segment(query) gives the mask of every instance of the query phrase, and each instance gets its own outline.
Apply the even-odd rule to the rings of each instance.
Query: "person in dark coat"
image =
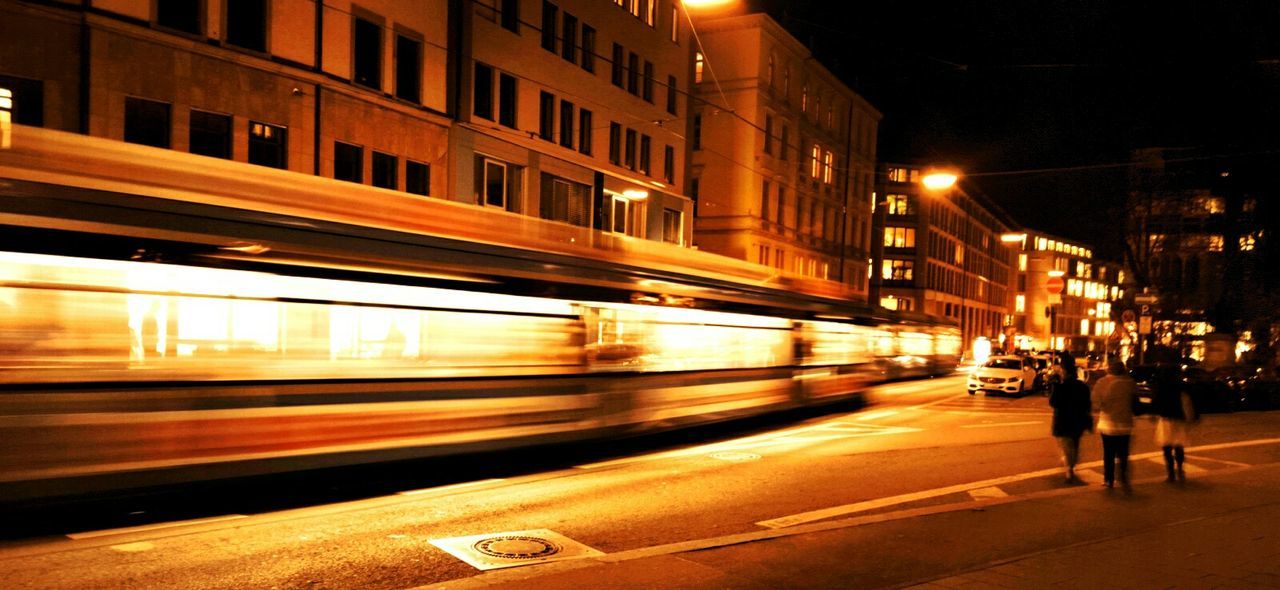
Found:
[[[1066,482],[1071,484],[1080,482],[1075,473],[1079,453],[1079,441],[1084,432],[1093,430],[1092,421],[1090,392],[1087,385],[1078,379],[1077,369],[1073,364],[1064,366],[1064,381],[1054,388],[1049,400],[1050,405],[1053,409],[1052,434],[1057,438],[1062,449]]]
[[[1156,444],[1162,448],[1166,469],[1168,482],[1186,481],[1183,466],[1185,454],[1184,447],[1187,443],[1188,431],[1198,420],[1198,414],[1182,381],[1174,375],[1166,375],[1159,382],[1154,394],[1153,409],[1158,418],[1155,430]]]

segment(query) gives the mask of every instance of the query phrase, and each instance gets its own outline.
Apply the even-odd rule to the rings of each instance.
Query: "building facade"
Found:
[[[978,340],[984,339],[978,350],[996,347],[1012,310],[1015,250],[1000,238],[1015,226],[998,207],[957,187],[929,191],[921,182],[926,170],[920,166],[903,164],[882,164],[877,179],[873,238],[871,296],[881,307],[920,313],[933,318],[946,318],[960,322],[967,356],[972,353]]]
[[[1069,350],[1078,356],[1089,355],[1102,358],[1113,353],[1127,359],[1132,344],[1123,335],[1121,300],[1125,294],[1122,286],[1125,276],[1120,265],[1095,259],[1092,247],[1031,230],[1026,230],[1007,241],[1017,249],[1017,275],[1012,320],[1002,337],[1017,350]]]
[[[459,118],[450,137],[450,199],[596,230],[683,245],[691,244],[693,202],[683,194],[691,55],[687,28],[675,0],[608,2],[584,0],[482,0],[461,4]]]
[[[15,122],[137,143],[426,195],[443,195],[449,130],[447,0],[373,0],[355,5],[346,1],[320,3],[288,0],[172,0],[107,0],[32,2],[0,1],[5,37],[0,43],[0,86],[13,92]]]
[[[690,192],[697,200],[695,240],[700,249],[773,267],[777,272],[842,282],[854,298],[865,298],[867,291],[867,261],[870,257],[871,196],[877,129],[881,114],[815,60],[808,49],[765,14],[749,14],[696,19],[703,50],[694,55],[694,105],[692,110]]]

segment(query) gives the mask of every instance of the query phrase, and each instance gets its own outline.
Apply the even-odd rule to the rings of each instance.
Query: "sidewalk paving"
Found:
[[[614,589],[651,588],[925,588],[1280,588],[1280,464],[1218,470],[1178,485],[1152,479],[1135,482],[1133,495],[1092,485],[1060,488],[1014,496],[920,508],[617,553],[601,557],[493,571],[468,578],[432,585],[427,588]]]

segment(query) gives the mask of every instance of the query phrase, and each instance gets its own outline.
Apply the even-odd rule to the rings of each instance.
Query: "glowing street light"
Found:
[[[956,184],[958,177],[956,174],[948,172],[933,172],[923,176],[921,182],[926,189],[936,191],[950,188]]]
[[[719,7],[729,5],[737,2],[739,0],[684,0],[683,4],[687,7],[692,9],[711,8]]]

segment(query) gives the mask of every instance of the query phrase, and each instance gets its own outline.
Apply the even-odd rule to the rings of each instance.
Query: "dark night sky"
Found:
[[[836,2],[829,0],[753,0],[813,49],[821,61],[884,112],[879,150],[881,161],[905,158],[950,162],[966,172],[966,189],[986,193],[1026,226],[1093,243],[1104,253],[1114,253],[1115,208],[1125,193],[1126,167],[1108,165],[1127,162],[1130,147],[1199,147],[1217,155],[1280,149],[1280,32],[1280,1],[1225,1],[1138,3],[1097,0],[991,0],[960,2]]]

